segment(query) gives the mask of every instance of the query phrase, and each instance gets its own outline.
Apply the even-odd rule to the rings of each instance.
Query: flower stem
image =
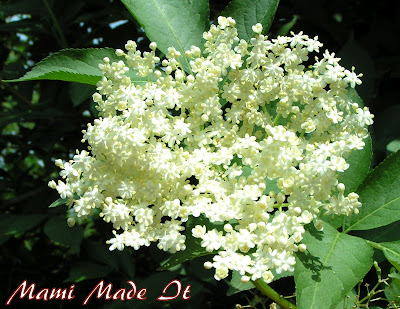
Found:
[[[296,306],[287,300],[282,297],[273,289],[262,279],[258,279],[258,280],[252,282],[258,290],[259,290],[265,295],[278,304],[283,308],[288,309],[296,309]]]
[[[281,114],[277,114],[273,122],[273,126],[276,126],[281,117]]]

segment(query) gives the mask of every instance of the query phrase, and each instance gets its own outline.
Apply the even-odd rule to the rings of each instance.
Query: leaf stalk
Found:
[[[255,287],[272,300],[281,306],[285,309],[297,309],[296,306],[281,296],[273,289],[262,279],[259,279],[255,281],[251,281]]]

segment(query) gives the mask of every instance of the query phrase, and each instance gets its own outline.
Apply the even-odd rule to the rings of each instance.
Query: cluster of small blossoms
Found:
[[[239,271],[244,282],[261,278],[268,282],[283,271],[293,271],[295,262],[294,252],[307,250],[301,242],[306,225],[313,221],[319,230],[323,223],[316,218],[322,209],[327,214],[349,215],[357,212],[361,205],[355,192],[344,196],[345,186],[337,181],[337,174],[349,168],[346,159],[353,150],[362,149],[373,117],[366,108],[362,108],[347,95],[349,89],[360,83],[359,75],[340,66],[339,59],[327,51],[311,65],[305,66],[311,52],[319,52],[320,42],[301,33],[269,40],[262,33],[262,25],[253,26],[254,36],[249,42],[239,39],[233,18],[220,17],[205,35],[204,53],[194,45],[185,54],[190,67],[185,71],[180,61],[183,55],[171,47],[158,70],[159,58],[155,56],[156,44],[150,43],[151,52],[140,53],[132,40],[125,45],[126,52],[118,49],[115,53],[125,59],[113,64],[106,58],[100,67],[104,74],[93,97],[99,111],[99,118],[84,131],[83,141],[89,144],[88,151],[78,152],[69,163],[57,160],[62,180],[48,184],[69,201],[69,224],[93,214],[94,209],[99,209],[101,217],[114,226],[114,237],[108,241],[111,251],[129,246],[138,249],[155,241],[159,249],[173,253],[185,249],[186,235],[198,238],[205,250],[215,253],[211,261],[205,263],[205,268],[215,268],[215,280],[226,278],[231,270]],[[131,69],[141,76],[148,76],[149,82],[134,85],[126,73]],[[204,225],[198,224],[185,234],[188,217],[207,219],[211,223]]]

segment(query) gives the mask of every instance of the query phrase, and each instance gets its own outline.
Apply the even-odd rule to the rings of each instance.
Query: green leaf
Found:
[[[325,222],[323,232],[318,232],[314,227],[309,225],[303,239],[303,243],[307,245],[307,250],[304,254],[300,252],[296,254],[296,263],[294,275],[296,287],[297,303],[299,309],[326,308],[334,308],[357,283],[362,279],[372,266],[373,261],[372,259],[373,249],[362,239],[341,233]]]
[[[53,217],[45,224],[44,229],[44,233],[52,240],[67,246],[71,248],[75,253],[79,253],[81,241],[82,241],[84,229],[80,226],[76,226],[72,228],[67,225],[65,218],[60,216],[58,217]]]
[[[83,243],[84,252],[85,251],[88,256],[96,262],[98,262],[107,265],[113,270],[117,270],[118,268],[118,263],[116,254],[114,254],[118,252],[111,252],[108,248],[109,246],[104,243],[99,241],[88,240]]]
[[[400,225],[397,221],[393,223],[382,227],[368,230],[352,231],[349,233],[354,236],[362,238],[373,242],[378,243],[391,242],[395,242],[400,240]],[[373,259],[379,263],[387,260],[382,250],[375,250]]]
[[[12,80],[8,80],[7,82],[15,82],[37,80],[58,80],[95,85],[103,76],[103,75],[98,66],[103,62],[103,58],[108,57],[111,62],[123,60],[125,59],[115,55],[115,51],[110,48],[90,48],[88,49],[65,49],[55,53],[47,57],[41,61],[30,71],[20,78]],[[131,69],[128,74],[134,84],[147,83],[147,77],[139,77]]]
[[[232,278],[229,284],[229,288],[226,295],[229,296],[233,295],[242,291],[249,290],[255,288],[254,284],[250,283],[252,282],[242,283],[241,279],[242,275],[238,272],[237,271],[233,271],[232,274]]]
[[[400,141],[399,139],[395,139],[393,140],[386,146],[386,150],[391,153],[398,152],[396,151],[400,150]]]
[[[2,214],[0,218],[0,235],[4,235],[11,236],[23,233],[35,227],[41,223],[46,217],[46,215],[36,214],[38,215],[20,215],[6,214]]]
[[[391,272],[388,276],[389,278],[396,279],[400,281],[400,273],[396,272],[393,267],[391,270]]]
[[[152,41],[156,42],[159,49],[165,54],[168,52],[168,47],[175,47],[181,54],[180,60],[184,70],[190,73],[190,68],[188,60],[185,56],[185,51],[189,49],[193,45],[197,46],[201,48],[201,44],[203,32],[207,30],[209,26],[209,5],[207,0],[170,0],[166,1],[160,0],[121,0],[130,12],[143,28],[148,38]]]
[[[118,261],[118,266],[119,270],[123,272],[129,276],[132,279],[135,275],[136,268],[135,265],[135,260],[134,260],[132,252],[126,249],[122,250],[124,251],[113,252],[113,253],[116,257],[117,263]]]
[[[363,181],[369,172],[372,158],[372,140],[369,134],[368,137],[364,140],[365,146],[363,149],[354,151],[349,155],[351,156],[345,160],[350,165],[348,169],[344,172],[339,174],[338,181],[345,184],[346,189],[345,194],[351,193],[356,191]]]
[[[211,254],[213,254],[207,251],[200,245],[201,242],[202,241],[194,238],[190,239],[190,238],[186,240],[186,248],[184,251],[180,251],[172,255],[172,257],[165,263],[160,267],[157,270],[161,271],[166,270],[175,266],[181,264],[186,261],[189,260],[206,255]]]
[[[272,24],[279,2],[279,0],[232,0],[223,11],[221,15],[228,17],[230,16],[236,20],[236,26],[238,33],[239,38],[248,41],[253,37],[254,33],[252,29],[252,26],[260,22],[263,26],[263,33],[267,33]]]
[[[49,206],[49,208],[53,208],[59,206],[64,205],[68,202],[69,198],[60,198],[58,199]]]
[[[361,97],[360,97],[358,93],[354,88],[348,87],[347,90],[347,94],[346,94],[348,98],[352,100],[353,102],[357,103],[360,107],[364,107],[365,106],[364,102]]]
[[[293,15],[293,17],[291,21],[283,25],[280,29],[278,33],[278,35],[282,36],[286,36],[291,30],[293,28],[297,21],[299,16],[297,15]]]
[[[392,242],[382,243],[378,244],[383,247],[383,252],[387,260],[400,271],[400,241],[395,241],[397,242]]]
[[[390,275],[389,273],[389,277],[392,279],[389,285],[385,288],[384,292],[387,299],[390,304],[394,305],[396,306],[392,308],[399,308],[395,305],[400,305],[400,284],[399,273],[392,269]]]
[[[350,224],[345,231],[346,233],[352,230],[365,230],[380,227],[394,222],[400,220],[400,151],[389,156],[370,173],[364,181],[358,190],[358,194],[363,205],[360,209],[360,213],[352,216]]]
[[[338,181],[344,183],[346,186],[345,194],[356,191],[363,181],[367,175],[370,170],[373,155],[372,148],[372,140],[370,134],[364,140],[365,145],[363,149],[354,151],[350,154],[349,158],[345,159],[350,166],[345,172],[339,174]],[[364,107],[365,105],[362,99],[354,88],[347,88],[347,96],[352,102],[357,103],[360,107]]]
[[[74,107],[79,105],[86,100],[89,99],[96,90],[96,88],[92,85],[82,84],[76,83],[73,83],[69,84],[69,94]]]
[[[77,263],[73,264],[70,270],[68,278],[63,281],[66,282],[79,282],[90,279],[99,278],[103,279],[103,278],[112,271],[109,267],[95,263],[83,261],[78,261]]]
[[[46,215],[20,215],[6,214],[2,214],[0,218],[0,245],[4,243],[12,237],[14,236],[18,236],[35,227],[41,223],[46,217]]]
[[[347,294],[339,303],[335,308],[336,309],[357,308],[357,305],[356,305],[358,298],[357,300],[357,296],[355,290],[353,289],[354,290],[350,290]]]
[[[357,192],[358,187],[359,187],[367,175],[369,171],[372,159],[372,140],[369,134],[368,137],[364,140],[365,146],[363,149],[354,151],[350,154],[349,158],[345,159],[350,166],[345,172],[339,174],[338,181],[345,184],[345,193],[346,195],[352,192]],[[322,211],[320,217],[320,218],[326,222],[327,222],[336,228],[342,226],[350,221],[349,217],[344,215],[340,216],[324,216]]]

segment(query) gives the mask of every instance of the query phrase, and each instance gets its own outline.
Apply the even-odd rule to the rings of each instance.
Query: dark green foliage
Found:
[[[7,83],[0,81],[0,150],[0,257],[1,267],[0,300],[4,303],[17,286],[25,279],[39,287],[66,287],[76,282],[75,301],[51,303],[13,300],[14,307],[45,308],[79,308],[88,292],[102,279],[118,287],[127,287],[126,280],[134,280],[139,288],[148,287],[151,300],[142,302],[91,301],[87,308],[234,308],[235,304],[261,306],[252,292],[238,292],[251,288],[240,283],[240,276],[234,274],[230,284],[214,281],[212,270],[204,270],[202,264],[213,257],[195,242],[186,254],[171,256],[148,247],[137,251],[126,249],[122,252],[110,252],[105,242],[111,237],[109,226],[100,220],[86,220],[83,226],[67,227],[65,216],[67,206],[47,184],[50,179],[57,179],[59,170],[54,165],[54,159],[66,159],[78,149],[83,149],[81,130],[97,115],[91,99],[95,83],[101,76],[95,68],[103,56],[112,57],[112,49],[122,48],[128,39],[139,40],[138,50],[148,50],[149,41],[144,32],[147,28],[149,39],[158,41],[162,53],[171,45],[183,50],[201,41],[200,33],[208,28],[208,20],[214,21],[222,12],[237,19],[240,38],[249,39],[252,22],[262,22],[269,36],[302,31],[311,36],[318,35],[325,48],[337,52],[346,68],[356,65],[356,71],[364,73],[363,85],[356,89],[375,117],[368,147],[351,158],[352,168],[338,179],[345,182],[348,190],[356,190],[366,176],[373,152],[373,167],[399,148],[400,134],[398,86],[400,76],[399,43],[393,30],[398,29],[400,19],[385,1],[376,2],[373,9],[361,1],[281,0],[274,16],[278,1],[232,1],[227,8],[228,1],[173,1],[177,5],[165,9],[173,17],[165,19],[159,6],[164,1],[70,0],[0,0],[0,80],[17,79],[21,77],[44,58],[50,70],[40,72],[34,69],[23,80],[32,80],[24,83]],[[345,294],[354,296],[350,290],[370,269],[372,249],[380,246],[385,258],[393,264],[393,270],[386,264],[385,275],[393,279],[385,292],[387,299],[394,299],[400,287],[397,269],[400,265],[398,236],[398,210],[397,201],[398,153],[389,158],[375,171],[371,173],[357,191],[366,202],[367,209],[347,222],[326,220],[336,227],[344,226],[345,235],[328,225],[322,234],[310,229],[305,239],[310,250],[298,256],[299,265],[294,277],[300,290],[304,284],[310,283],[297,297],[301,308],[323,308],[329,302],[334,306]],[[183,285],[192,284],[191,300],[178,300],[172,303],[154,301],[171,279],[180,279]],[[309,296],[329,293],[321,282],[346,281],[343,293],[330,295],[322,300]],[[293,277],[285,277],[270,284],[281,294],[288,295],[294,292]],[[67,59],[65,68],[52,61],[57,52],[66,48],[71,49],[60,52]],[[189,9],[198,12],[196,19],[180,23]],[[372,209],[383,213],[372,221],[364,220]],[[343,254],[341,263],[324,254],[329,251],[334,255]],[[363,264],[351,274],[347,270],[356,262]],[[317,266],[321,269],[319,281],[312,280]],[[322,261],[310,260],[310,254],[326,258]],[[155,270],[162,264],[170,269],[160,273]],[[171,36],[160,31],[168,28],[173,32]],[[75,61],[82,61],[91,68],[85,68]],[[158,26],[149,30],[149,25],[156,21]],[[396,170],[390,170],[388,162],[396,166]],[[60,71],[50,73],[53,65]],[[35,81],[40,78],[56,81]],[[116,27],[118,21],[127,21]],[[158,9],[158,16],[151,13]],[[65,82],[75,81],[83,84]]]

